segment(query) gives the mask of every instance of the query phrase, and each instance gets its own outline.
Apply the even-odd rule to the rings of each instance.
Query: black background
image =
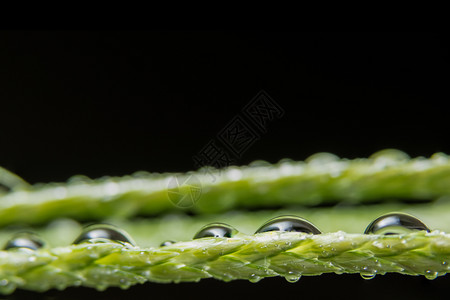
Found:
[[[140,170],[163,172],[168,171],[187,171],[195,168],[192,158],[225,127],[260,90],[265,90],[285,111],[284,116],[268,124],[266,133],[239,158],[238,164],[246,164],[257,159],[275,162],[284,157],[301,160],[316,152],[327,151],[346,158],[365,157],[383,148],[398,148],[414,156],[427,156],[439,151],[450,153],[448,108],[449,66],[449,47],[446,35],[437,33],[304,33],[282,30],[262,31],[6,31],[0,32],[0,165],[17,173],[30,182],[65,181],[73,174],[83,174],[94,178],[106,175],[124,175]],[[353,293],[367,299],[409,296],[436,295],[450,284],[448,277],[430,281],[422,278],[393,275],[379,276],[369,282],[352,275],[327,275],[319,277],[302,278],[297,284],[289,284],[282,279],[266,279],[257,284],[238,281],[229,283],[207,280],[194,284],[166,285],[147,284],[122,292],[115,288],[99,294],[89,289],[69,289],[67,293],[49,292],[44,296],[85,297],[112,299],[120,297],[152,297],[159,292],[170,296],[203,298],[260,297],[274,293],[282,297],[300,297],[313,291],[326,298]],[[14,297],[35,296],[27,292],[18,292]]]

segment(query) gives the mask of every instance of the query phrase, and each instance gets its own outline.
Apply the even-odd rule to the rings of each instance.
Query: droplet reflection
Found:
[[[123,230],[114,226],[106,224],[94,224],[96,225],[87,226],[80,235],[72,244],[79,244],[85,242],[104,242],[108,240],[110,241],[114,241],[127,243],[133,245],[135,244],[131,237]]]
[[[313,234],[321,234],[321,231],[317,228],[311,223],[304,219],[299,217],[290,215],[280,216],[272,219],[267,222],[260,227],[255,233],[260,233],[272,231],[291,232],[301,232]]]
[[[224,223],[213,223],[205,226],[198,232],[195,234],[194,239],[196,239],[208,237],[225,237],[230,238],[238,232],[236,229],[229,225]]]
[[[389,213],[379,217],[369,224],[364,233],[367,234],[394,235],[411,233],[411,232],[424,230],[425,231],[430,232],[430,229],[421,221],[417,218],[408,214],[404,213]]]
[[[174,244],[177,242],[170,240],[169,240],[162,242],[160,245],[160,247],[169,246]]]
[[[16,248],[25,248],[33,250],[36,250],[43,247],[44,246],[44,242],[36,235],[32,233],[27,232],[23,232],[17,234],[7,242],[3,249],[8,250]]]

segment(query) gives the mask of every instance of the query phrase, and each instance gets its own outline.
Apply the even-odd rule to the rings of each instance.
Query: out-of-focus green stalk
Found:
[[[204,170],[183,174],[140,174],[118,178],[106,178],[94,180],[72,179],[68,183],[46,184],[29,187],[20,187],[0,197],[0,226],[16,223],[25,222],[29,224],[44,223],[59,217],[68,217],[80,220],[90,220],[114,217],[131,217],[137,215],[154,215],[172,211],[189,210],[198,214],[205,213],[215,213],[244,208],[270,208],[274,206],[299,205],[309,206],[327,203],[364,203],[377,200],[407,199],[411,200],[434,199],[450,194],[450,161],[448,155],[436,154],[429,159],[421,158],[409,159],[404,153],[394,150],[385,150],[370,158],[349,160],[336,158],[330,154],[315,155],[305,162],[284,161],[274,165],[266,164],[256,164],[246,167],[233,167],[208,173]],[[193,197],[193,187],[200,196],[192,199],[192,205],[179,205],[169,195],[187,196]],[[192,178],[192,183],[171,187],[175,178],[181,183],[188,182]]]

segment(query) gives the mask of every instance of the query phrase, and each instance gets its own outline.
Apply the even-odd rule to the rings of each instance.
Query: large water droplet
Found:
[[[194,239],[196,239],[208,237],[225,237],[230,238],[238,232],[236,229],[229,225],[224,223],[212,223],[205,226],[199,231],[195,234]]]
[[[21,232],[23,233],[18,233],[11,239],[7,242],[3,249],[6,250],[17,248],[25,248],[33,250],[36,250],[43,247],[44,246],[44,242],[36,235],[32,233],[26,232]]]
[[[316,234],[321,234],[321,231],[314,226],[313,224],[302,218],[296,216],[290,215],[283,215],[285,216],[280,216],[272,219],[267,222],[260,227],[255,233],[260,233],[272,231],[291,232],[300,232]]]
[[[80,235],[72,244],[79,244],[85,242],[99,242],[114,241],[128,243],[135,246],[133,239],[123,230],[114,226],[106,224],[97,224],[91,225],[86,227]]]
[[[389,235],[406,234],[411,232],[424,230],[430,232],[427,226],[417,218],[405,213],[398,213],[391,213],[383,215],[379,217],[369,224],[364,233],[367,234],[380,234]]]

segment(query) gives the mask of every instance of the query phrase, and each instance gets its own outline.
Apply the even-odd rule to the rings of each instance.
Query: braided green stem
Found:
[[[429,159],[421,158],[409,159],[403,152],[388,150],[377,154],[368,159],[357,159],[353,160],[339,159],[329,154],[315,155],[306,162],[284,161],[274,165],[267,164],[244,167],[232,167],[207,173],[203,170],[184,174],[140,174],[118,178],[105,178],[97,180],[83,180],[78,177],[64,184],[47,184],[30,187],[20,187],[10,193],[0,196],[0,226],[22,222],[33,224],[46,222],[57,217],[69,217],[81,220],[103,219],[109,217],[129,217],[137,215],[153,215],[168,211],[181,210],[180,206],[170,200],[170,193],[176,192],[180,195],[192,195],[192,185],[183,185],[169,189],[174,178],[183,183],[194,175],[196,188],[201,188],[200,198],[188,209],[198,213],[216,213],[238,208],[268,207],[298,204],[311,205],[341,201],[349,203],[361,203],[379,199],[388,200],[394,198],[423,199],[431,199],[450,194],[450,158],[443,154],[435,154]]]
[[[10,252],[0,251],[0,270],[2,277],[0,284],[0,292],[9,293],[17,287],[38,291],[43,291],[53,288],[63,289],[67,287],[80,285],[92,287],[102,290],[109,286],[119,286],[123,288],[148,281],[163,282],[197,281],[203,278],[216,278],[222,280],[247,279],[255,282],[264,277],[283,276],[293,282],[303,275],[318,275],[324,273],[360,273],[367,276],[389,272],[395,272],[411,275],[424,275],[431,279],[445,274],[449,270],[450,252],[450,235],[435,231],[430,233],[420,232],[396,236],[350,234],[339,232],[317,235],[289,232],[269,232],[249,236],[240,234],[232,238],[206,238],[177,243],[166,247],[141,249],[116,243],[88,243],[33,252],[24,251]]]

